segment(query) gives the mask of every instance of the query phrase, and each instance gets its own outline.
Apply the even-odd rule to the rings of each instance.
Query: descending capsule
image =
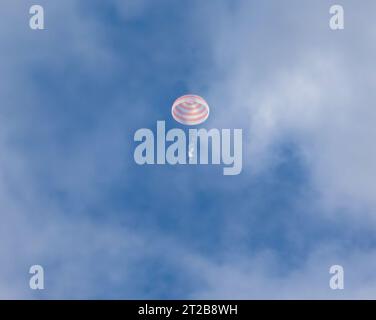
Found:
[[[172,107],[172,115],[175,120],[180,123],[186,125],[197,125],[203,123],[208,118],[209,114],[209,107],[206,101],[202,97],[195,95],[184,95],[175,101]]]

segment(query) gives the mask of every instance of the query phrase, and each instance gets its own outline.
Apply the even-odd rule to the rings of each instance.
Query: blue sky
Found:
[[[334,2],[328,0],[286,1],[147,1],[38,1],[44,6],[46,30],[34,31],[28,27],[28,11],[33,1],[6,1],[2,5],[0,24],[0,220],[0,298],[154,298],[273,298],[376,298],[375,180],[376,172],[374,89],[375,79],[376,24],[372,14],[376,9],[374,1],[340,1],[345,9],[345,31],[329,30],[329,8]],[[170,111],[173,100],[186,93],[202,95],[210,106],[210,116],[202,128],[243,128],[243,172],[237,176],[223,176],[219,166],[139,166],[133,161],[134,132],[141,127],[155,129],[157,120],[165,120],[167,128],[185,128],[172,119]],[[345,291],[332,291],[329,287],[329,266],[340,263],[345,269]],[[41,264],[45,271],[45,290],[36,292],[29,289],[29,266]]]

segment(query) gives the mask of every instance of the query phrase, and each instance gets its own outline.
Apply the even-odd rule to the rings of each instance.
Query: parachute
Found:
[[[195,95],[184,95],[176,100],[173,105],[171,110],[173,118],[178,122],[182,124],[191,126],[200,124],[204,122],[208,118],[209,114],[209,107],[206,101],[202,97]]]

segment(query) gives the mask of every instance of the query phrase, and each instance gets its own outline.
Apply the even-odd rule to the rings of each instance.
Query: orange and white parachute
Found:
[[[172,115],[175,120],[180,123],[186,125],[197,125],[203,123],[208,118],[209,114],[209,107],[206,101],[202,97],[195,95],[184,95],[175,101],[172,107]]]

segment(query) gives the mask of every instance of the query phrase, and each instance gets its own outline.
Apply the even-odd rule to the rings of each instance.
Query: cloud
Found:
[[[371,0],[361,6],[345,0],[346,26],[343,32],[332,32],[328,26],[330,1],[310,2],[302,7],[297,1],[290,1],[288,6],[269,1],[261,5],[255,2],[243,1],[234,6],[231,11],[222,10],[227,6],[225,0],[220,6],[216,19],[207,19],[207,42],[212,44],[217,73],[203,80],[211,83],[207,94],[217,107],[217,123],[229,125],[228,108],[233,114],[231,122],[244,124],[244,118],[248,119],[249,135],[245,158],[246,163],[252,173],[263,172],[280,160],[279,147],[285,143],[292,143],[299,152],[301,160],[307,167],[311,175],[311,183],[320,196],[321,212],[351,212],[355,214],[354,218],[359,221],[364,218],[374,220],[376,206],[375,181],[371,178],[376,175],[375,149],[372,142],[376,136],[374,124],[376,116],[374,107],[375,95],[371,87],[375,80],[373,64],[371,60],[375,53],[375,46],[368,40],[373,38],[375,26],[371,13],[375,5]]]
[[[96,217],[94,211],[103,211],[103,198],[109,185],[118,177],[118,172],[123,169],[127,143],[127,138],[113,139],[123,132],[121,120],[123,112],[119,109],[119,97],[115,94],[113,98],[100,108],[91,108],[91,97],[85,95],[95,86],[102,89],[118,62],[115,56],[102,44],[103,34],[99,24],[74,1],[56,4],[46,1],[38,2],[45,7],[47,29],[38,33],[28,28],[28,9],[32,3],[28,1],[7,2],[1,6],[5,16],[1,19],[2,49],[0,98],[1,102],[0,173],[1,224],[0,245],[3,263],[0,267],[0,298],[61,298],[96,297],[104,295],[105,287],[112,286],[116,296],[115,286],[123,286],[131,265],[137,260],[152,254],[145,249],[140,249],[145,238],[116,223],[109,222],[106,216]],[[28,287],[29,267],[35,263],[45,266],[47,290],[41,293],[32,292]],[[119,114],[116,122],[106,109]]]
[[[375,250],[344,252],[339,248],[331,247],[329,243],[327,248],[311,252],[309,256],[303,263],[285,270],[283,262],[276,257],[275,253],[270,251],[257,253],[251,259],[242,257],[231,256],[219,263],[213,263],[204,259],[197,258],[191,258],[190,264],[196,272],[196,276],[202,280],[202,286],[192,294],[192,298],[205,299],[375,299],[374,289],[376,285],[375,264]],[[333,275],[329,273],[330,266],[340,264],[344,269],[344,290],[332,290],[328,284]]]

